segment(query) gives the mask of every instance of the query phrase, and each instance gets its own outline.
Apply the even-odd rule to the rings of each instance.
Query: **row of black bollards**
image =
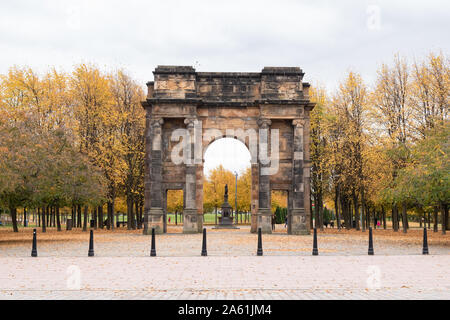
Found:
[[[201,256],[207,256],[207,252],[206,237],[206,228],[203,228],[203,234],[202,247]]]
[[[90,257],[94,256],[94,243],[93,234],[93,230],[90,230],[90,234],[89,247],[88,256]]]
[[[373,243],[372,228],[373,227],[369,227],[369,242],[368,255],[374,255]]]
[[[425,254],[429,254],[428,249],[427,232],[426,226],[425,228],[424,226],[423,241],[423,252],[422,252],[425,256]]]
[[[156,229],[152,228],[152,234],[151,247],[150,256],[152,257],[156,256],[156,252],[155,237],[155,230]]]
[[[262,239],[262,233],[261,228],[258,228],[258,237],[257,256],[263,256]],[[37,242],[36,229],[33,229],[33,237],[31,257],[37,257]],[[314,227],[313,238],[313,246],[312,255],[317,256],[318,254],[318,250],[317,231]],[[203,230],[203,236],[201,256],[207,256],[207,250],[206,227]],[[372,227],[369,227],[369,242],[368,255],[374,255],[373,240]],[[423,239],[423,247],[422,254],[429,254],[427,236],[427,230],[428,229],[424,228]],[[88,255],[90,257],[94,256],[94,247],[93,230],[90,230],[89,248]],[[152,235],[150,256],[152,257],[156,256],[155,231],[152,227]]]
[[[258,228],[258,241],[257,256],[261,256],[263,255],[262,242],[262,232],[261,228]]]
[[[33,236],[32,249],[31,256],[33,257],[37,257],[37,242],[36,233],[36,229],[33,229]]]
[[[313,248],[312,255],[313,255],[317,256],[318,254],[317,236],[317,232],[316,228],[314,228],[313,233]]]
[[[369,227],[369,240],[368,255],[374,255],[373,240],[372,227]],[[429,254],[428,247],[427,234],[427,230],[428,229],[424,228],[423,237],[423,247],[422,254]],[[316,228],[314,228],[313,241],[313,248],[312,255],[318,255],[317,238],[317,233]]]

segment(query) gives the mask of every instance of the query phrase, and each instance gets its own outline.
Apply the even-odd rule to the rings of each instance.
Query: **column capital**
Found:
[[[260,128],[264,129],[268,129],[272,122],[270,119],[266,118],[261,118],[259,119],[258,119],[257,123]]]
[[[297,118],[299,119],[294,119],[292,120],[292,124],[298,129],[299,129],[303,128],[306,122],[307,121],[303,118]]]
[[[184,125],[185,123],[188,128],[193,128],[195,124],[198,120],[196,116],[189,116],[184,119]]]
[[[162,118],[152,118],[150,121],[150,127],[155,128],[159,128],[163,125],[164,121],[164,119]]]

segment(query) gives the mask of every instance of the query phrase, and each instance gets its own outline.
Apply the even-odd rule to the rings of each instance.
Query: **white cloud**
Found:
[[[259,71],[265,66],[300,66],[306,73],[306,80],[318,81],[333,89],[349,68],[361,73],[368,82],[373,80],[379,63],[390,60],[396,51],[409,56],[422,56],[430,50],[441,50],[448,52],[447,32],[450,26],[448,15],[450,3],[442,0],[414,1],[392,1],[382,0],[360,1],[256,1],[233,0],[229,1],[183,1],[179,0],[153,1],[122,0],[72,1],[49,0],[45,1],[20,0],[12,2],[3,1],[0,5],[0,73],[4,73],[12,64],[26,65],[43,70],[50,65],[62,66],[69,71],[73,65],[82,61],[90,61],[113,68],[125,67],[143,83],[152,79],[152,72],[158,64],[194,65],[198,61],[198,71]],[[376,30],[367,29],[368,5],[380,7],[380,28]]]

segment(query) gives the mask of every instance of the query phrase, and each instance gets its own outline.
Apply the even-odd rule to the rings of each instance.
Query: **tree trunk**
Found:
[[[319,228],[319,219],[320,221],[319,212],[319,208],[317,196],[317,193],[314,193],[313,197],[314,199],[314,209],[315,215],[314,222],[314,226],[316,229]]]
[[[359,209],[358,200],[355,191],[353,191],[352,194],[353,194],[353,198],[354,212],[355,216],[356,230],[360,231],[359,218]]]
[[[136,218],[135,220],[133,216],[133,228],[134,230],[139,229],[140,229],[140,225],[139,220],[140,222],[139,211],[139,204],[137,200],[135,202],[135,214]]]
[[[78,205],[77,208],[77,227],[80,228],[82,224],[82,220],[81,205]]]
[[[396,204],[394,204],[392,208],[392,225],[394,232],[397,232],[398,230],[398,209]]]
[[[446,225],[446,230],[450,230],[449,216],[449,212],[448,205],[446,202],[444,205],[444,209]]]
[[[75,219],[75,210],[74,205],[72,205],[71,212],[72,223],[72,227],[74,227]]]
[[[379,212],[377,212],[374,206],[373,213],[373,221],[374,229],[376,229],[378,225],[379,217]]]
[[[324,216],[323,203],[323,198],[322,193],[319,193],[318,197],[319,199],[319,218],[320,230],[323,231],[324,229],[324,219],[323,214]]]
[[[383,228],[385,231],[387,227],[386,226],[386,213],[383,205],[382,207],[382,212],[383,224]]]
[[[441,220],[442,230],[442,234],[445,235],[446,233],[446,221],[447,219],[444,205],[441,201],[440,205],[441,211]]]
[[[106,221],[107,223],[106,227],[107,225],[107,230],[110,230],[111,228],[111,203],[109,202],[107,202],[107,217]]]
[[[420,218],[420,228],[426,227],[426,216],[422,205],[419,205],[418,207],[418,211]]]
[[[340,218],[338,205],[339,203],[339,195],[338,190],[336,187],[335,194],[334,204],[335,206],[335,210],[337,225],[338,230],[342,229],[341,228],[341,223]]]
[[[23,209],[23,226],[26,227],[27,227],[27,210],[25,206]]]
[[[437,232],[438,230],[438,210],[439,212],[438,206],[435,206],[434,209],[434,225],[433,232]]]
[[[133,208],[132,207],[132,201],[130,195],[128,195],[126,196],[127,212],[127,229],[130,230],[132,229],[132,224],[131,220]]]
[[[407,207],[406,203],[402,203],[402,216],[403,222],[402,220],[403,229],[403,233],[407,233]]]
[[[428,229],[431,229],[431,214],[432,213],[428,212],[428,220],[427,218],[428,222],[427,220],[428,224]]]
[[[44,206],[42,209],[42,224],[41,222],[42,228],[42,232],[45,233],[46,231],[46,209]]]
[[[423,213],[420,209],[419,207],[418,211],[419,215],[419,226],[421,230],[424,227],[422,226],[424,221],[425,224],[425,217]]]
[[[362,212],[362,219],[363,233],[369,226],[368,220],[369,221],[370,221],[369,216],[369,210],[370,210],[368,206],[367,207],[365,203],[362,199],[361,214]]]
[[[11,207],[9,208],[12,221],[13,231],[14,232],[18,232],[17,217],[17,208],[13,207]]]
[[[361,187],[360,193],[361,191],[361,207],[363,230],[364,232],[368,227],[369,229],[370,221],[370,207],[366,204],[364,191]],[[364,226],[365,223],[365,228]]]
[[[108,201],[108,224],[107,228],[113,230],[114,228],[114,201]]]
[[[98,208],[98,226],[101,230],[102,229],[104,228],[103,221],[104,217],[103,219],[103,207],[101,204]]]
[[[140,207],[140,229],[144,228],[143,227],[143,204],[141,204]]]
[[[60,209],[58,204],[55,209],[56,220],[57,226],[57,231],[61,231],[60,213]]]
[[[84,216],[83,227],[82,231],[87,231],[87,227],[88,213],[88,206],[84,206]]]
[[[97,229],[97,225],[98,217],[97,207],[93,207],[93,215],[92,219],[94,223],[94,227],[95,231]]]

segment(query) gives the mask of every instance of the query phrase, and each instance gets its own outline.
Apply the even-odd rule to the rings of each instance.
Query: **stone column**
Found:
[[[259,153],[260,158],[259,171],[259,183],[257,221],[257,229],[261,227],[262,233],[272,233],[271,221],[272,217],[271,208],[271,198],[270,179],[270,175],[262,174],[262,168],[266,167],[270,167],[270,163],[266,164],[261,163],[261,153]],[[266,149],[269,153],[271,148],[269,148],[270,142],[270,131],[271,119],[260,119],[258,123],[260,130],[267,130],[267,135],[259,135],[259,150],[261,150],[262,146],[265,145],[267,149]]]
[[[251,166],[251,178],[252,182],[251,189],[251,233],[256,233],[257,231],[257,220],[258,214],[257,216],[259,205],[259,170],[259,164],[257,163],[252,163]]]
[[[196,168],[196,204],[198,219],[198,232],[202,234],[203,226],[203,164],[199,165],[197,163]]]
[[[197,198],[196,200],[197,194],[196,190],[197,184],[197,167],[194,160],[194,129],[196,118],[191,116],[190,118],[186,118],[184,122],[189,133],[190,141],[187,142],[188,144],[186,151],[190,151],[185,157],[186,176],[185,179],[185,207],[183,213],[183,233],[198,233],[199,229],[198,225],[199,223],[198,219],[199,217],[196,206]]]
[[[147,235],[151,234],[151,229],[154,228],[156,233],[163,233],[163,205],[162,182],[162,126],[164,122],[162,118],[153,118],[147,113],[146,120],[146,153],[148,156],[145,160],[145,203],[144,226],[143,234]]]
[[[289,230],[291,234],[295,234],[306,235],[310,233],[309,226],[309,220],[310,218],[308,214],[309,210],[305,210],[305,193],[304,172],[304,163],[305,157],[304,150],[304,130],[306,121],[303,119],[294,119],[293,122],[294,129],[293,162],[293,195],[292,204],[293,206],[290,215],[288,219],[290,226]]]

